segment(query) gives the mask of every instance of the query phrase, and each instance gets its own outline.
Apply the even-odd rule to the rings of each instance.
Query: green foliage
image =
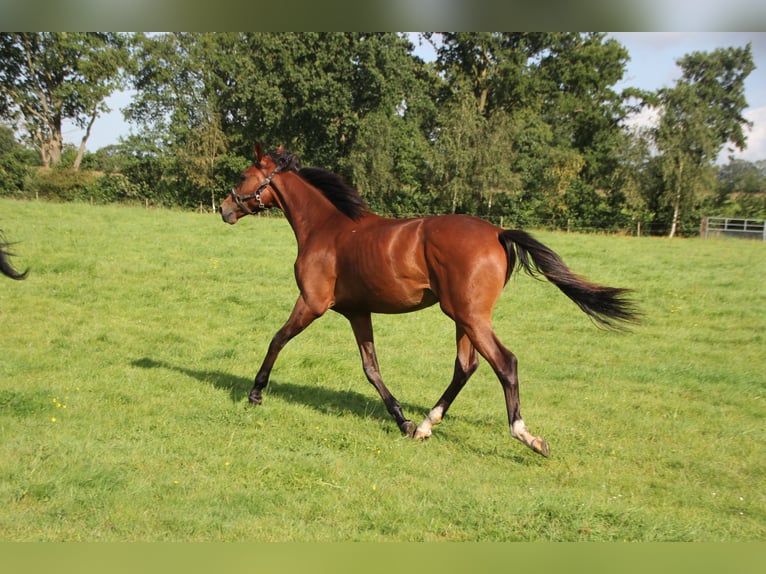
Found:
[[[680,234],[696,233],[700,216],[721,213],[755,217],[764,210],[763,197],[751,189],[757,178],[731,185],[717,183],[735,176],[725,173],[717,180],[713,160],[726,142],[743,147],[744,80],[753,68],[750,47],[718,49],[710,53],[692,53],[678,61],[683,74],[675,86],[646,94],[630,88],[618,94],[613,87],[622,80],[629,54],[621,44],[602,33],[426,33],[418,39],[435,44],[437,59],[427,64],[415,55],[410,36],[393,33],[272,33],[2,34],[0,82],[4,87],[0,115],[11,124],[19,118],[18,92],[39,103],[24,72],[24,53],[52,74],[48,97],[64,103],[79,127],[86,127],[104,108],[101,98],[129,80],[134,94],[124,113],[136,129],[120,143],[90,155],[71,145],[59,147],[59,166],[97,172],[83,177],[65,176],[50,182],[29,171],[18,151],[0,156],[4,194],[18,197],[47,196],[63,199],[147,201],[153,205],[213,210],[251,160],[256,140],[270,149],[282,144],[301,157],[303,163],[337,171],[358,188],[374,211],[396,216],[464,212],[515,225]],[[648,104],[662,112],[658,130],[641,133],[627,130],[624,119]],[[38,142],[23,151],[48,149]]]
[[[5,154],[0,156],[0,196],[20,196],[24,188],[24,181],[28,171],[27,166],[17,160],[10,154]]]
[[[0,366],[0,537],[7,541],[660,541],[732,542],[759,541],[766,537],[763,398],[766,259],[760,242],[628,238],[537,232],[537,237],[559,253],[573,269],[598,282],[633,288],[646,318],[630,335],[599,331],[554,287],[520,276],[510,282],[494,314],[498,335],[520,358],[522,410],[527,424],[551,443],[552,458],[543,459],[510,438],[499,383],[484,361],[427,443],[403,438],[364,375],[347,321],[330,312],[284,348],[262,407],[248,407],[246,396],[269,340],[288,315],[297,293],[293,280],[294,238],[283,219],[247,218],[231,228],[212,215],[121,207],[0,200],[4,228],[13,241],[19,267],[32,267],[26,281],[5,283],[0,291],[4,354]],[[376,341],[384,377],[408,415],[419,421],[448,385],[454,359],[454,326],[436,307],[410,315],[375,317]]]
[[[120,202],[124,203],[137,202],[143,199],[140,187],[130,181],[126,176],[119,174],[98,174],[94,172],[80,170],[76,171],[69,169],[46,169],[42,168],[30,173],[25,181],[23,196],[28,199],[33,198],[59,202],[86,202],[102,204]]]
[[[34,33],[0,33],[0,116],[21,119],[25,134],[32,146],[39,151],[43,166],[52,167],[60,162],[64,142],[62,131],[63,121],[68,119],[87,132],[74,165],[77,170],[93,121],[107,109],[105,99],[122,86],[123,73],[128,64],[128,55],[124,35],[113,33],[38,32]]]
[[[550,129],[550,145],[566,149],[572,148],[586,160],[579,169],[586,182],[605,189],[618,160],[616,152],[622,136],[620,121],[628,113],[623,96],[613,91],[612,86],[622,79],[628,57],[627,51],[613,39],[607,39],[604,34],[558,33],[456,33],[443,35],[443,44],[440,50],[440,65],[453,87],[467,81],[475,97],[479,113],[487,117],[500,110],[514,114],[537,115]],[[452,92],[459,97],[464,97],[463,92]]]
[[[29,198],[40,198],[53,201],[69,201],[82,200],[95,177],[92,173],[61,169],[40,168],[31,174],[24,188]]]
[[[662,107],[660,123],[654,134],[654,141],[660,153],[660,164],[665,200],[673,208],[670,236],[674,236],[683,214],[687,214],[698,198],[700,189],[710,189],[712,178],[711,168],[723,146],[729,142],[742,150],[746,144],[743,128],[748,123],[741,115],[747,105],[744,95],[744,81],[754,68],[750,45],[744,48],[720,48],[710,53],[695,52],[680,59],[678,63],[683,71],[682,77],[673,88],[662,88],[657,94]]]
[[[766,159],[753,163],[740,160],[732,160],[718,171],[718,177],[716,195],[707,199],[703,205],[704,215],[752,218],[761,218],[766,219]]]
[[[14,137],[13,132],[10,128],[0,125],[0,196],[18,197],[23,194],[24,186],[24,182],[29,170],[29,165],[30,159],[24,148],[16,142]]]
[[[601,192],[577,179],[567,190],[564,197],[565,213],[567,220],[567,227],[583,231],[591,231],[596,230],[613,232],[630,228],[630,220],[622,210],[623,202],[617,193],[609,194]]]

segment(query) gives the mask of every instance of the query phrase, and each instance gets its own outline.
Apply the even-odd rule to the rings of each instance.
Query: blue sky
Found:
[[[766,159],[766,32],[620,32],[610,34],[626,47],[631,57],[624,79],[617,89],[631,86],[649,90],[672,86],[680,73],[674,61],[693,51],[711,51],[718,47],[743,46],[750,42],[756,67],[746,82],[746,96],[749,106],[744,115],[754,124],[748,135],[748,148],[743,152],[737,152],[733,156],[750,161]],[[108,102],[113,112],[96,119],[88,145],[88,149],[94,151],[107,145],[117,143],[119,137],[129,133],[130,127],[124,122],[120,109],[129,103],[130,94],[116,94]],[[73,127],[65,130],[65,141],[78,145],[82,136],[80,131]],[[640,117],[637,122],[651,122],[651,117]],[[428,51],[424,46],[422,56],[428,57]]]
[[[766,159],[766,33],[762,32],[621,32],[610,34],[626,47],[631,57],[623,82],[617,88],[632,86],[648,90],[655,90],[662,87],[671,87],[680,76],[679,68],[675,64],[676,60],[693,51],[710,51],[722,47],[742,47],[750,43],[756,69],[747,77],[745,85],[746,96],[749,106],[743,116],[753,123],[753,128],[746,132],[748,136],[747,149],[733,154],[737,158],[753,161]],[[637,121],[651,121],[646,116]],[[730,155],[724,150],[724,160]]]

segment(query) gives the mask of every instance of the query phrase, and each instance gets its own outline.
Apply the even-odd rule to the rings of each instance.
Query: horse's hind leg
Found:
[[[436,404],[417,428],[414,439],[425,439],[431,435],[432,426],[440,423],[452,403],[478,366],[478,358],[475,348],[462,328],[458,326],[456,335],[457,345],[457,357],[455,363],[453,378],[450,384]]]
[[[376,388],[388,411],[395,420],[401,431],[408,436],[412,437],[415,432],[415,424],[404,417],[400,404],[390,392],[384,383],[381,376],[375,350],[371,314],[359,314],[357,315],[346,315],[352,327],[361,355],[365,374],[370,383]]]
[[[519,393],[517,360],[514,354],[504,347],[493,331],[488,321],[484,322],[477,321],[472,325],[466,327],[466,331],[479,352],[492,366],[502,386],[506,404],[510,428],[512,436],[536,452],[546,457],[550,456],[550,448],[545,440],[530,433],[521,417]]]

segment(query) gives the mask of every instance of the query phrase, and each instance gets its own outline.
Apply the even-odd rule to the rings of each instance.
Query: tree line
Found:
[[[724,147],[745,148],[744,81],[754,68],[750,45],[690,53],[676,62],[683,73],[673,86],[653,92],[614,88],[623,79],[629,55],[624,46],[602,33],[423,33],[413,37],[395,33],[0,33],[0,195],[71,200],[146,202],[159,205],[214,209],[250,161],[255,140],[274,147],[282,143],[306,164],[338,171],[361,192],[374,212],[396,216],[466,212],[512,225],[673,234],[696,233],[701,215],[766,217],[766,164],[735,161],[721,167],[715,163]],[[122,111],[133,129],[117,144],[89,153],[85,148],[95,119],[106,110],[106,98],[117,90],[132,90],[132,102]],[[629,116],[644,109],[653,109],[660,119],[652,128],[630,128]],[[65,119],[83,129],[80,145],[64,145],[62,131]],[[419,58],[414,41],[432,43],[436,56],[432,62]]]

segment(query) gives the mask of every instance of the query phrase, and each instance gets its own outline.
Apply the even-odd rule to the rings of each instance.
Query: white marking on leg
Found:
[[[428,417],[432,424],[438,424],[442,421],[443,415],[444,410],[442,406],[437,406],[432,409],[429,414]]]
[[[432,433],[432,429],[433,425],[438,424],[442,421],[443,413],[443,407],[437,406],[432,409],[429,414],[421,423],[417,428],[415,435],[415,439],[424,439],[430,437]]]
[[[513,437],[523,441],[523,437],[530,434],[523,420],[518,418],[512,425],[511,432]]]
[[[550,456],[550,448],[544,439],[535,436],[530,433],[523,421],[520,419],[515,421],[511,428],[512,436],[517,439],[536,452],[546,457]]]
[[[420,440],[430,437],[432,433],[431,431],[432,427],[431,421],[426,417],[417,428],[414,437],[415,439]]]
[[[523,420],[518,418],[513,424],[511,430],[512,436],[523,443],[529,447],[534,449],[533,445],[535,438],[528,430]]]

